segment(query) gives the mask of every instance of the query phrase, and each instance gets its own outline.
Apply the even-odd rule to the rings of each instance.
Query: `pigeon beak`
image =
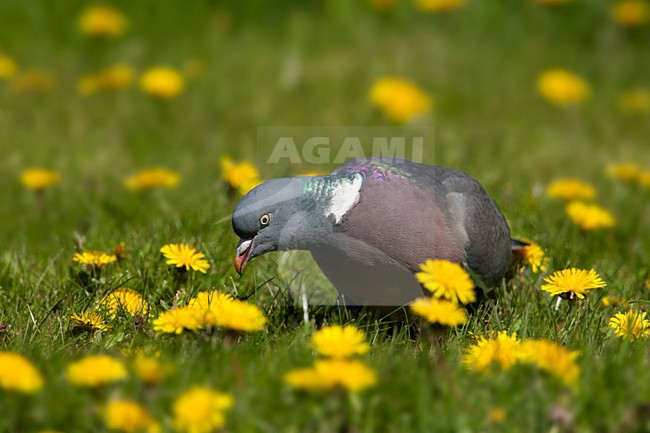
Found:
[[[254,238],[249,240],[240,240],[237,248],[236,255],[234,262],[234,266],[236,271],[240,276],[252,253],[253,248],[253,244]]]

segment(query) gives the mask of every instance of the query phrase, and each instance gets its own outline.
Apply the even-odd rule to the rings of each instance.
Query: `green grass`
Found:
[[[34,397],[0,392],[0,431],[31,432],[51,427],[66,432],[103,430],[103,421],[94,411],[109,397],[122,396],[142,401],[169,430],[173,398],[193,384],[206,384],[233,394],[235,403],[228,415],[226,431],[401,432],[448,431],[647,431],[650,427],[650,352],[647,339],[632,345],[611,335],[606,323],[617,310],[600,304],[602,295],[620,295],[647,311],[650,250],[650,190],[609,180],[602,173],[607,162],[629,160],[650,168],[648,113],[626,117],[615,108],[618,93],[632,87],[650,87],[649,27],[624,31],[608,19],[608,1],[576,1],[558,8],[544,8],[529,2],[476,0],[455,13],[445,16],[422,14],[405,1],[390,13],[378,13],[365,5],[340,1],[300,3],[255,1],[237,5],[221,2],[114,2],[129,18],[129,30],[123,38],[96,42],[78,33],[75,20],[86,2],[1,2],[0,53],[14,57],[22,70],[43,69],[53,76],[54,87],[46,93],[14,93],[10,82],[0,82],[0,219],[0,323],[10,325],[0,332],[0,348],[25,354],[45,374],[46,387]],[[554,309],[555,301],[539,290],[544,275],[519,274],[476,310],[467,326],[446,333],[440,345],[432,343],[429,334],[414,335],[406,329],[335,310],[312,307],[310,314],[321,323],[353,323],[364,329],[373,345],[364,360],[378,372],[379,385],[356,396],[306,396],[283,385],[282,377],[290,369],[309,366],[315,357],[307,343],[315,323],[303,324],[301,311],[270,300],[277,292],[282,299],[288,287],[323,288],[328,284],[305,255],[296,253],[286,265],[278,252],[252,261],[240,279],[231,267],[237,239],[228,223],[215,223],[230,213],[237,201],[220,179],[219,158],[224,153],[258,162],[257,127],[273,125],[384,125],[386,121],[366,97],[375,78],[398,74],[430,92],[436,107],[428,122],[436,128],[436,150],[427,162],[459,168],[479,179],[508,216],[513,234],[537,240],[550,256],[549,272],[571,266],[596,269],[609,285],[580,302]],[[269,328],[225,347],[218,334],[154,335],[150,322],[179,296],[183,302],[198,291],[216,288],[249,296],[270,314]],[[581,375],[576,391],[567,390],[551,376],[524,366],[486,376],[469,372],[461,363],[462,351],[472,343],[471,335],[501,330],[516,332],[520,338],[546,338],[580,352]],[[135,378],[97,393],[75,388],[64,380],[65,365],[87,353],[120,355],[121,349],[151,347],[176,369],[157,389],[144,389]],[[117,93],[83,97],[75,89],[78,76],[123,61],[140,72],[157,63],[181,68],[188,60],[199,60],[203,70],[177,99],[164,104],[148,99],[135,84]],[[584,234],[567,220],[562,204],[537,193],[551,178],[576,175],[595,184],[599,201],[619,218],[615,230]],[[93,305],[104,294],[123,285],[144,293],[152,308],[147,326],[137,328],[130,317],[118,317],[109,331],[98,334],[72,332],[69,316]],[[558,65],[580,73],[591,84],[592,98],[583,105],[562,110],[545,103],[534,90],[539,72]],[[79,266],[71,261],[77,248],[110,250],[122,240],[130,247],[127,260],[108,267],[92,291],[78,282]],[[158,250],[162,244],[192,242],[212,263],[207,275],[195,274],[178,286]],[[121,178],[139,169],[159,164],[181,172],[183,179],[178,188],[141,196],[123,188]],[[38,198],[18,183],[20,170],[34,164],[60,170],[63,181]],[[259,164],[264,178],[295,174],[302,170]],[[487,413],[498,406],[507,412],[502,424],[490,424]],[[553,422],[559,407],[575,418],[567,427]],[[291,64],[300,65],[296,81],[281,78]]]

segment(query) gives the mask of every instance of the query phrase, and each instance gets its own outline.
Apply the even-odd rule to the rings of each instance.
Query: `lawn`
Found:
[[[447,11],[425,10],[415,1],[139,1],[111,1],[106,21],[81,29],[80,18],[94,1],[0,2],[0,192],[0,240],[0,432],[161,431],[306,432],[607,432],[650,431],[650,323],[633,338],[617,336],[608,321],[618,312],[647,312],[650,299],[650,2],[637,1],[622,18],[612,12],[615,1],[543,1],[473,0]],[[366,127],[397,128],[400,123],[435,131],[435,145],[427,147],[423,162],[457,168],[477,178],[506,214],[513,236],[539,243],[548,261],[543,271],[523,266],[481,303],[470,308],[468,323],[452,328],[424,325],[419,330],[387,320],[379,321],[368,311],[345,311],[315,302],[304,312],[300,293],[317,297],[333,289],[305,252],[270,253],[249,263],[240,278],[232,266],[238,240],[228,218],[242,194],[224,169],[223,156],[255,165],[262,179],[333,170],[337,164],[269,164],[270,142],[261,138],[271,126],[302,134],[323,125],[363,132]],[[318,392],[295,389],[285,375],[321,359],[310,340],[320,327],[350,324],[361,330],[370,349],[357,357],[376,377],[376,383],[356,392],[342,385]],[[187,306],[200,291],[226,292],[260,310],[268,320],[257,332],[232,332],[217,326],[166,334],[153,324],[162,313]],[[464,361],[471,348],[498,335],[517,336],[516,345],[535,340],[551,341],[573,354],[574,379],[563,378],[560,358],[545,367],[529,362],[493,363],[481,372]],[[561,178],[580,178],[596,191],[591,199],[615,218],[612,227],[582,228],[567,215],[565,200],[549,195],[549,185]],[[573,268],[596,271],[607,287],[587,291],[585,299],[559,299],[540,288],[553,272]],[[402,120],[371,100],[372,88],[385,77],[400,78],[426,103]],[[108,355],[128,371],[99,387],[72,383],[69,365],[91,355]],[[99,308],[103,329],[79,325],[72,315],[94,311],[106,296],[125,286],[142,296],[148,311],[111,313]],[[210,407],[207,428],[190,430],[178,418],[201,415],[199,398],[182,407],[179,399],[196,386],[226,394],[221,409]],[[184,272],[166,262],[160,247],[186,242],[205,255],[209,268]],[[10,385],[28,373],[1,356],[18,353],[37,369],[43,383],[27,393]],[[125,180],[152,167],[164,167],[167,184],[150,189]],[[53,169],[59,180],[39,189],[20,181],[25,168]],[[74,254],[93,250],[114,254],[120,259],[95,269],[73,260]],[[557,98],[539,88],[542,74],[558,69],[566,73]],[[110,416],[110,402],[135,401],[147,414]],[[143,78],[155,67],[171,68],[161,87],[145,88]],[[136,359],[148,359],[149,380],[144,380]],[[129,419],[111,430],[109,420]],[[103,73],[116,65],[122,65],[121,73]],[[234,172],[234,181],[246,176],[243,170]]]

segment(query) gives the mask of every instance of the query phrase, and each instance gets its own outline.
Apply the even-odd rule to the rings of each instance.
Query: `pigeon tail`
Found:
[[[530,243],[521,240],[515,239],[511,239],[511,251],[516,251],[524,248],[530,245]]]

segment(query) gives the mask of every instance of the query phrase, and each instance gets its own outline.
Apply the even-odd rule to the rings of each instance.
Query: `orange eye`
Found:
[[[259,221],[262,228],[263,228],[269,225],[271,220],[271,218],[269,214],[264,214],[260,217]]]

